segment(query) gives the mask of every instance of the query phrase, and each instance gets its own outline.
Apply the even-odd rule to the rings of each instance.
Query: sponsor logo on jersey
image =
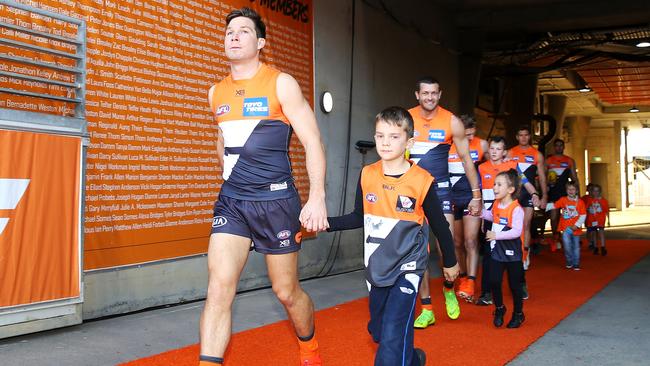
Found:
[[[243,111],[242,115],[245,117],[270,116],[268,101],[267,97],[257,97],[255,98],[245,98],[243,102]]]
[[[221,116],[226,114],[230,111],[230,107],[228,104],[225,104],[218,106],[216,110],[216,114],[217,116]]]
[[[492,178],[492,175],[490,174],[485,174],[484,177],[484,179],[488,180]]]
[[[245,94],[245,89],[237,89],[239,90],[235,90],[235,96],[240,97],[244,96]]]
[[[288,188],[287,182],[282,182],[284,183],[279,183],[271,184],[269,187],[270,191],[273,191],[284,190]]]
[[[405,271],[411,271],[416,269],[416,262],[414,261],[412,261],[401,265],[400,270]]]
[[[527,156],[529,155],[525,156],[525,162],[530,163],[534,163],[534,157],[532,156]]]
[[[449,154],[449,158],[450,160],[453,159],[458,159],[459,157],[459,155],[457,154]]]
[[[564,168],[568,168],[569,166],[569,164],[565,162],[563,162],[559,165]]]
[[[14,210],[23,196],[30,182],[30,179],[0,179],[0,210]],[[1,235],[9,222],[9,218],[0,218],[0,233]]]
[[[508,256],[512,256],[514,255],[514,251],[512,250],[505,250],[505,254]]]
[[[499,220],[499,224],[504,225],[508,225],[508,219],[505,217],[500,217]]]
[[[405,212],[410,213],[414,212],[415,207],[416,199],[411,197],[399,195],[397,200],[397,204],[396,209],[399,212]]]
[[[477,150],[471,150],[470,152],[470,156],[474,162],[479,160],[479,154]]]
[[[221,227],[227,224],[227,220],[225,217],[221,216],[215,216],[213,219],[212,227],[215,228]]]
[[[385,184],[382,185],[382,186],[384,190],[395,190],[395,187],[391,185]]]
[[[431,141],[440,142],[444,142],[445,140],[445,131],[443,130],[437,130],[433,129],[428,131],[428,139]]]
[[[367,195],[366,193],[365,199],[370,203],[374,203],[376,202],[378,198],[377,197],[374,193],[368,193]]]
[[[282,240],[290,238],[291,234],[292,234],[291,231],[287,230],[283,230],[276,234],[278,239]]]

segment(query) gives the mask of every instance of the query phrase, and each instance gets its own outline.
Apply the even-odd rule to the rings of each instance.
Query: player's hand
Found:
[[[447,281],[452,282],[458,277],[460,272],[460,268],[458,263],[456,263],[456,265],[450,268],[443,267],[443,273],[444,277]]]
[[[535,207],[537,207],[541,209],[546,209],[544,208],[546,207],[541,205],[541,201],[537,195],[535,194],[536,195],[532,195],[532,202]]]
[[[538,207],[545,209],[547,205],[548,201],[548,198],[545,196],[543,196],[540,200],[540,205]]]
[[[482,208],[483,208],[483,203],[482,199],[473,199],[468,203],[468,208],[470,215],[475,216],[480,216]]]
[[[496,240],[496,232],[492,231],[487,231],[485,236],[487,240],[492,241],[492,240]]]
[[[300,213],[299,219],[303,227],[309,232],[316,232],[325,231],[329,226],[327,218],[327,211],[325,202],[325,198],[314,198],[310,197]]]

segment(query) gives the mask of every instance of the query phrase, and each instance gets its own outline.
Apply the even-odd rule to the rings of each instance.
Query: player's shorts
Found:
[[[454,214],[454,220],[462,220],[464,215],[465,217],[468,213],[468,206],[472,199],[472,191],[457,191],[452,189],[452,203]]]
[[[533,207],[532,196],[532,195],[522,187],[519,196],[518,201],[521,207]]]
[[[301,210],[301,204],[298,196],[290,198],[267,201],[255,201],[241,200],[220,195],[214,206],[214,214],[211,233],[226,233],[246,237],[252,240],[254,251],[265,254],[285,254],[300,250],[301,235],[299,217]]]
[[[440,202],[443,214],[454,214],[452,200],[451,184],[448,180],[446,181],[442,181],[434,183],[436,193]]]
[[[597,232],[599,230],[604,230],[604,225],[602,226],[591,226],[587,227],[587,232]]]

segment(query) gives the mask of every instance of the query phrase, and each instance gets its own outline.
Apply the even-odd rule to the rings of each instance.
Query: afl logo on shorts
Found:
[[[367,195],[366,193],[365,199],[370,203],[374,203],[376,202],[378,198],[377,197],[374,193],[368,193]]]
[[[230,110],[230,106],[227,104],[222,104],[224,105],[220,105],[216,110],[216,114],[217,116],[221,116],[227,114]]]
[[[221,216],[217,216],[213,218],[213,220],[212,227],[215,228],[221,227],[227,224],[227,220],[225,217]]]
[[[276,235],[278,239],[283,240],[287,239],[291,237],[291,231],[287,230],[282,230],[284,231],[281,231]]]

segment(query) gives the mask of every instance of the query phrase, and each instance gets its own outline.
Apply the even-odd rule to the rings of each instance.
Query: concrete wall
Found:
[[[608,183],[607,191],[609,196],[607,198],[611,208],[621,208],[621,185],[620,162],[620,146],[621,142],[620,133],[620,123],[618,123],[618,129],[615,122],[615,126],[603,128],[590,128],[586,137],[586,146],[590,161],[593,162],[593,157],[597,156],[602,158],[601,163],[607,163]]]
[[[364,157],[352,147],[357,140],[371,140],[374,132],[374,117],[381,109],[391,105],[410,107],[416,104],[414,93],[414,83],[417,77],[427,74],[435,75],[442,82],[443,94],[442,105],[455,112],[459,103],[458,55],[455,49],[455,31],[448,21],[453,18],[435,8],[425,0],[384,1],[391,14],[384,13],[377,1],[330,0],[326,1],[314,1],[314,18],[316,114],[327,151],[328,171],[326,182],[328,211],[331,216],[352,210],[357,181],[361,167],[376,160],[377,156],[372,152]],[[204,298],[207,275],[204,255],[174,260],[85,273],[85,300],[83,312],[86,319],[138,310],[144,308]],[[361,229],[342,233],[322,233],[315,239],[305,240],[300,255],[300,276],[306,278],[349,271],[363,267],[363,250]],[[253,252],[250,256],[239,285],[240,290],[269,286],[264,256]],[[326,115],[319,108],[320,93],[326,90],[333,92],[335,109]],[[416,14],[411,11],[415,8],[421,9]]]

